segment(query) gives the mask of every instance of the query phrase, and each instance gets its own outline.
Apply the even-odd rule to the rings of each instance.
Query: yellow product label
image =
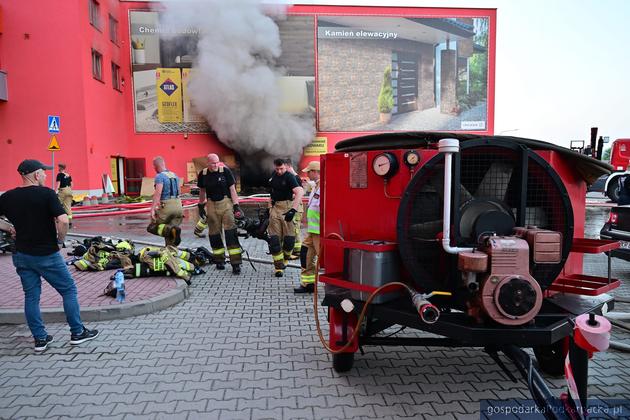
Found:
[[[182,88],[182,81],[180,69],[158,68],[156,71],[156,87],[158,106],[158,121],[161,123],[181,123],[183,119]]]
[[[327,153],[327,137],[316,137],[309,145],[304,148],[304,156],[319,156],[323,154]]]

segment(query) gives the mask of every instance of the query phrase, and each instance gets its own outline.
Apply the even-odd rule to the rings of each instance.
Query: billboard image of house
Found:
[[[319,96],[318,129],[325,132],[345,131],[448,130],[483,131],[487,130],[488,46],[488,18],[432,18],[365,16],[345,16],[322,16],[318,18],[317,37],[318,91]]]

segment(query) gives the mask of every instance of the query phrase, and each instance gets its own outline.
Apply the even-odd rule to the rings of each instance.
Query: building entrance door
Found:
[[[140,195],[142,180],[145,175],[145,169],[146,167],[144,158],[126,158],[124,161],[124,185],[125,193],[130,196],[136,196]]]
[[[110,165],[111,181],[114,188],[114,193],[120,195],[125,194],[125,186],[123,182],[120,181],[124,179],[125,170],[124,172],[124,158],[119,156],[112,156],[110,159]]]
[[[396,79],[395,86],[397,109],[396,113],[402,113],[418,110],[418,56],[414,54],[398,51],[393,56],[392,69],[398,70],[392,72],[392,76],[396,75],[396,78],[392,77],[392,83]]]

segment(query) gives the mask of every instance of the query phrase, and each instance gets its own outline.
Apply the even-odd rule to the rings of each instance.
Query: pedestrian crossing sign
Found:
[[[60,151],[60,146],[55,135],[51,136],[50,142],[48,146],[48,150],[53,152],[56,151]]]
[[[60,117],[58,116],[53,116],[49,115],[48,118],[48,129],[49,133],[59,133],[60,131]]]

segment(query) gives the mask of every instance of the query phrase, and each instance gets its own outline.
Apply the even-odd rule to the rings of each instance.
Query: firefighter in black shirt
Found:
[[[295,176],[288,172],[285,160],[281,159],[274,160],[275,170],[269,181],[271,192],[272,207],[270,212],[270,216],[268,229],[269,237],[269,247],[273,258],[276,277],[282,277],[285,266],[287,265],[294,248],[295,240],[295,225],[294,218],[302,201],[303,193],[303,189],[298,183]]]
[[[72,225],[72,208],[71,210],[73,196],[71,187],[72,183],[72,179],[70,175],[66,172],[66,165],[60,162],[58,165],[59,172],[56,178],[56,189],[57,195],[69,219],[70,225]]]
[[[222,228],[224,231],[226,245],[234,274],[241,274],[241,247],[238,240],[235,218],[245,217],[239,205],[239,200],[236,191],[234,177],[230,169],[220,162],[218,155],[212,153],[208,155],[208,167],[202,170],[198,175],[200,215],[201,217],[204,209],[208,227],[209,239],[213,254],[214,262],[219,270],[225,269],[225,250],[222,238]]]

